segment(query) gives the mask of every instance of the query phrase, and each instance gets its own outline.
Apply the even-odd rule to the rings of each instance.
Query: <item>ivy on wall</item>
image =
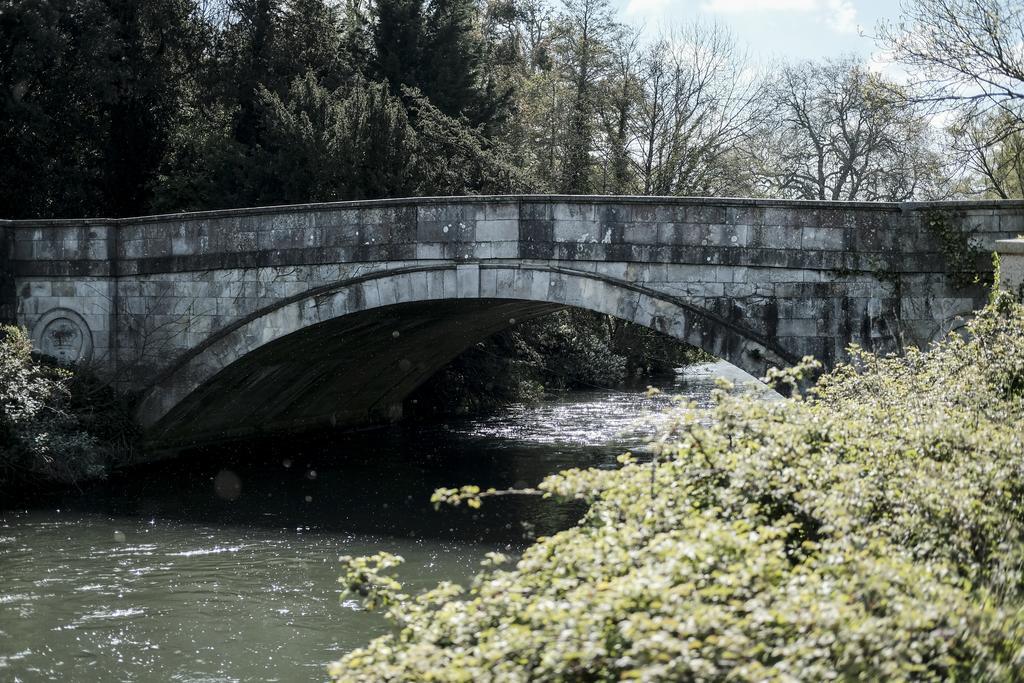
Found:
[[[978,269],[978,264],[985,253],[979,246],[978,241],[962,228],[962,217],[947,209],[931,209],[925,212],[923,219],[924,226],[935,239],[948,268],[948,275],[956,287],[965,288],[974,285],[990,286],[992,282],[992,272]]]

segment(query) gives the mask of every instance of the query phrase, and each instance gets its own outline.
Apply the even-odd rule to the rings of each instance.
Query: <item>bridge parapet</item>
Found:
[[[938,245],[921,218],[930,210],[949,211],[990,249],[992,240],[1024,231],[1024,202],[956,202],[908,204],[626,197],[502,196],[384,200],[258,208],[111,220],[14,221],[16,267],[20,275],[123,275],[298,264],[423,259],[533,258],[567,260],[609,260],[648,263],[696,263],[869,271],[882,265],[896,272],[933,272]]]

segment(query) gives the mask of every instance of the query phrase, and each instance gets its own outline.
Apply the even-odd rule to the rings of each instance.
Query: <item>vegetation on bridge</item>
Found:
[[[423,595],[409,596],[385,572],[401,560],[386,554],[344,561],[344,585],[369,606],[385,608],[396,630],[349,654],[329,668],[336,681],[499,680],[1019,680],[1024,659],[1024,437],[1024,306],[1000,292],[969,326],[970,337],[951,336],[927,353],[911,350],[903,357],[880,358],[864,352],[822,379],[802,398],[770,404],[719,391],[709,425],[686,408],[657,440],[655,461],[640,463],[627,454],[620,470],[573,469],[545,479],[534,494],[587,501],[591,506],[578,525],[530,546],[512,568],[487,567],[467,590],[447,583]],[[436,501],[475,506],[494,493],[468,487],[437,491]],[[776,374],[776,381],[794,381],[795,372]]]

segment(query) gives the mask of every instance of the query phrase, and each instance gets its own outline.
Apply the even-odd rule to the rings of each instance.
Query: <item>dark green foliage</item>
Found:
[[[257,197],[260,204],[291,203],[400,196],[414,193],[417,143],[401,102],[390,93],[384,84],[358,82],[346,93],[341,90],[331,91],[321,85],[311,71],[293,82],[286,101],[264,88],[259,94],[263,144],[256,158]]]
[[[599,97],[599,82],[607,66],[607,53],[616,27],[608,0],[565,0],[565,10],[560,19],[556,44],[561,54],[563,67],[569,85],[568,114],[562,140],[563,158],[559,191],[568,194],[590,194],[594,188],[592,152],[595,146],[597,101]]]
[[[718,359],[703,351],[646,327],[607,316],[602,316],[609,328],[610,344],[612,352],[625,358],[627,377],[669,375],[677,368],[698,363],[712,362]]]
[[[254,176],[259,167],[256,161],[256,150],[241,143],[233,134],[234,123],[231,111],[219,106],[196,108],[189,112],[190,124],[178,130],[162,162],[159,174],[152,186],[153,199],[151,209],[155,213],[204,210],[248,206],[254,203],[257,180]]]
[[[492,74],[486,74],[484,67],[485,45],[478,25],[480,9],[473,0],[382,0],[375,5],[376,20],[373,31],[376,54],[374,62],[376,76],[390,84],[396,94],[404,87],[420,91],[429,102],[447,116],[466,119],[471,126],[494,123],[504,113],[510,91],[497,88]]]
[[[233,0],[230,5],[235,18],[224,30],[220,40],[220,60],[213,66],[220,71],[217,80],[224,90],[225,105],[234,111],[234,138],[244,146],[253,146],[259,141],[259,94],[261,87],[280,93],[288,87],[289,75],[277,73],[275,61],[275,39],[279,24],[280,4],[278,0]]]
[[[85,432],[69,409],[70,395],[67,387],[71,373],[36,362],[31,356],[32,343],[24,330],[13,326],[5,326],[0,329],[0,488],[32,479],[71,483],[84,478],[100,476],[105,470],[99,443],[93,436]]]
[[[292,75],[312,72],[320,83],[329,90],[335,90],[350,81],[358,71],[360,65],[352,63],[355,57],[346,44],[350,38],[345,31],[345,19],[338,5],[328,0],[291,0],[283,10],[277,35],[277,41],[282,48],[277,55],[277,73]]]
[[[106,19],[85,3],[74,16],[69,13],[70,4],[28,0],[18,3],[4,3],[0,19],[0,155],[7,162],[0,165],[0,215],[6,218],[49,217],[75,213],[90,214],[97,210],[102,188],[101,148],[103,135],[98,102],[82,90],[95,80],[92,53]]]
[[[103,101],[104,113],[109,120],[103,162],[105,185],[105,207],[116,216],[143,214],[148,203],[147,188],[163,155],[175,125],[189,71],[200,48],[195,33],[191,3],[186,0],[117,0],[105,3],[110,7],[112,39],[106,59],[118,66],[107,73],[109,94]]]
[[[0,94],[0,156],[8,160],[0,169],[0,215],[7,217],[37,217],[141,213],[148,204],[148,189],[176,124],[188,74],[200,48],[192,4],[186,0],[64,0],[56,2],[28,1],[5,5],[0,22]]]
[[[528,192],[533,188],[530,180],[521,170],[508,161],[511,153],[505,146],[488,139],[477,129],[471,128],[464,119],[456,119],[445,114],[419,91],[407,88],[402,92],[418,139],[421,181],[417,189],[419,194],[430,195],[503,194]]]
[[[472,126],[492,124],[505,114],[510,91],[498,91],[492,74],[485,73],[484,54],[485,46],[477,24],[480,12],[478,4],[473,0],[432,0],[427,11],[428,32],[423,57],[423,76],[417,85],[437,108],[450,116],[466,118]]]
[[[203,79],[212,96],[196,91],[162,160],[159,174],[152,184],[154,210],[169,211],[267,204],[405,196],[421,194],[449,195],[530,190],[530,184],[501,143],[470,122],[493,110],[485,81],[479,79],[479,48],[475,6],[435,4],[425,8],[415,3],[379,3],[370,16],[358,3],[340,7],[324,0],[237,0],[216,35]],[[463,42],[443,48],[453,53],[430,59],[436,46],[435,32],[444,29]],[[443,62],[445,73],[435,74],[426,64]],[[433,97],[403,83],[432,88]]]
[[[398,92],[402,85],[415,86],[419,83],[419,73],[421,66],[421,42],[425,29],[423,17],[423,0],[381,0],[376,3],[375,10],[376,19],[373,25],[373,39],[375,51],[374,65],[375,75],[387,82]]]

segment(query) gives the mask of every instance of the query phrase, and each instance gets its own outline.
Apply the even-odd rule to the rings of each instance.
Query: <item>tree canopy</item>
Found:
[[[22,0],[4,5],[0,21],[0,153],[12,162],[0,167],[0,215],[11,218],[122,215],[419,193],[542,192],[904,200],[969,195],[1020,197],[1022,69],[1014,37],[1020,34],[1021,9],[1008,0],[915,0],[904,3],[904,19],[879,27],[878,41],[911,71],[910,83],[898,84],[853,57],[761,66],[723,25],[700,23],[642,31],[623,25],[605,0],[236,0],[212,3],[190,0]],[[933,116],[939,105],[955,111],[946,131]],[[365,155],[387,140],[394,149]]]

